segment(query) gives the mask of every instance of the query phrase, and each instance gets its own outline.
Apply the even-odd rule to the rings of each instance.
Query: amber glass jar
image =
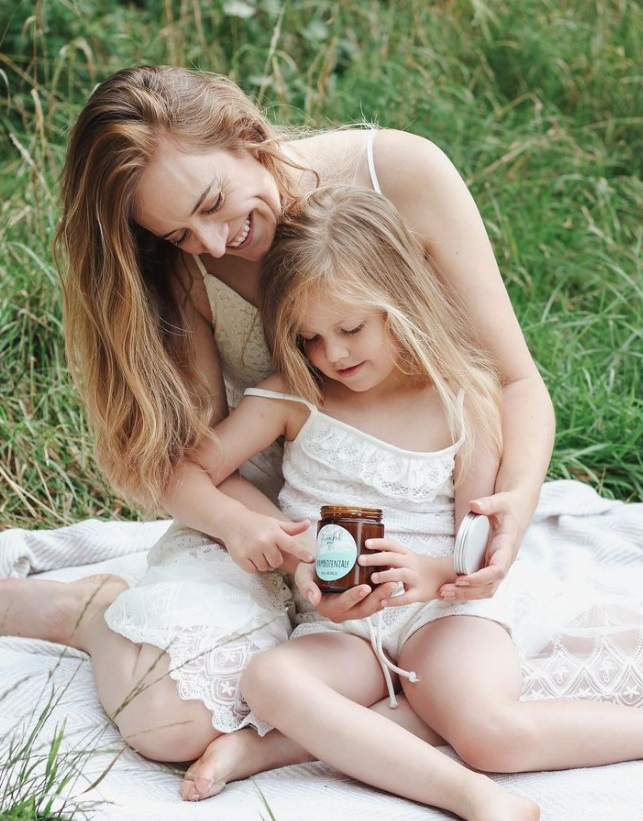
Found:
[[[317,547],[315,569],[317,583],[322,592],[343,592],[359,584],[370,584],[370,578],[376,567],[363,567],[356,562],[359,556],[365,550],[364,541],[370,538],[380,538],[384,536],[384,528],[381,509],[352,506],[333,506],[327,505],[321,507],[317,533]]]

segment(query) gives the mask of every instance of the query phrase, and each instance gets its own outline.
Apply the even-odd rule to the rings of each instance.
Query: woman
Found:
[[[444,154],[426,139],[400,132],[341,129],[301,136],[275,130],[236,85],[222,77],[170,67],[140,67],[119,72],[95,89],[72,131],[63,183],[64,211],[57,242],[66,257],[64,283],[68,355],[96,437],[97,457],[108,479],[129,498],[152,509],[160,506],[192,529],[176,525],[150,555],[150,571],[135,593],[115,579],[51,586],[46,616],[30,625],[31,608],[16,608],[15,631],[74,644],[92,654],[100,699],[126,739],[145,756],[165,760],[203,759],[192,767],[182,792],[187,799],[214,794],[225,782],[270,767],[307,759],[306,752],[275,732],[260,740],[251,730],[228,732],[244,725],[245,709],[238,696],[238,677],[252,654],[287,638],[289,628],[282,616],[288,596],[279,575],[239,573],[291,568],[298,559],[310,559],[312,546],[296,538],[307,525],[285,523],[267,530],[264,518],[241,512],[241,501],[258,512],[277,513],[257,487],[274,497],[279,488],[279,451],[266,453],[244,472],[252,483],[236,476],[223,487],[229,498],[223,505],[208,477],[191,457],[245,390],[271,372],[271,362],[256,315],[260,264],[271,246],[284,205],[320,184],[345,183],[375,188],[394,203],[408,227],[419,239],[448,287],[462,299],[478,343],[492,359],[502,381],[504,455],[495,482],[495,493],[472,503],[472,510],[490,516],[494,530],[486,568],[440,590],[445,600],[491,596],[514,559],[539,494],[552,449],[554,422],[550,398],[526,347],[478,211],[461,178]],[[321,601],[319,611],[337,621],[360,618],[376,611],[391,589],[384,584],[363,598],[360,589]],[[222,583],[239,616],[222,627],[193,594],[196,582],[209,581],[203,601],[211,601]],[[158,635],[140,634],[140,609],[154,603]],[[436,738],[403,709],[395,717],[431,740]],[[28,602],[31,581],[13,587]],[[210,631],[210,644],[202,645],[204,619]],[[84,612],[80,626],[69,616]]]

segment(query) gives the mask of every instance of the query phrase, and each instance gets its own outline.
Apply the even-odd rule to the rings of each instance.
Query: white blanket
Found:
[[[46,754],[51,737],[64,720],[61,772],[68,768],[77,773],[65,790],[70,814],[76,800],[92,818],[107,821],[137,821],[141,819],[245,821],[274,818],[278,821],[350,821],[361,818],[373,821],[407,821],[450,818],[448,814],[378,792],[342,776],[321,763],[288,767],[228,785],[221,795],[198,804],[186,804],[177,796],[181,774],[166,766],[154,764],[125,748],[104,714],[97,699],[89,658],[81,651],[65,650],[48,642],[0,637],[0,801],[7,792],[6,784],[20,780],[8,762],[46,705],[50,714],[39,733],[39,750]],[[521,554],[534,568],[547,563],[563,581],[578,579],[600,558],[600,583],[606,592],[618,592],[626,578],[628,588],[643,590],[643,504],[625,504],[602,499],[590,488],[578,482],[548,482]],[[0,534],[0,577],[42,573],[45,578],[70,579],[97,572],[117,572],[133,582],[144,572],[146,550],[163,534],[169,522],[129,523],[90,521],[52,531],[8,530]],[[643,817],[643,761],[598,768],[494,777],[502,784],[539,801],[543,821],[641,821]],[[629,703],[643,704],[643,692],[628,693]],[[86,791],[103,774],[99,784]],[[639,646],[636,664],[643,655]]]

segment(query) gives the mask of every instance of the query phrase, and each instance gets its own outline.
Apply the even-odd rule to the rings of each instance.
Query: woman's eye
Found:
[[[185,231],[178,239],[170,240],[170,241],[174,246],[180,247],[184,244],[188,237],[189,233],[189,232]]]
[[[318,341],[319,337],[316,335],[317,336],[307,337],[309,338],[300,337],[300,341],[302,345],[309,345],[317,341]]]
[[[216,200],[212,206],[204,212],[209,215],[214,213],[218,211],[222,207],[223,201],[223,195],[221,191]]]

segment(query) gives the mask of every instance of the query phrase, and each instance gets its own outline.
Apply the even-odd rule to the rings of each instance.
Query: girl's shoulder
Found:
[[[275,373],[263,380],[253,389],[246,389],[246,396],[254,396],[270,403],[273,407],[273,413],[277,413],[283,421],[286,441],[291,441],[295,439],[311,413],[313,406],[301,398],[292,394],[281,374]]]

